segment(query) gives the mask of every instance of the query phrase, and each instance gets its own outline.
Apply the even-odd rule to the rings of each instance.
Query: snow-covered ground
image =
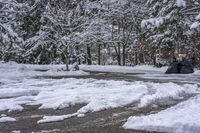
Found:
[[[94,65],[86,66],[83,65],[79,67],[81,68],[81,69],[86,71],[90,71],[105,72],[121,73],[127,73],[131,74],[132,72],[132,74],[139,73],[165,73],[165,72],[167,69],[167,67],[157,68],[151,65],[138,65],[133,67],[129,66],[113,66],[109,65],[105,66]]]
[[[100,111],[106,109],[119,107],[127,105],[138,101],[138,107],[144,107],[146,106],[167,103],[169,99],[180,99],[186,94],[192,94],[200,92],[196,85],[192,85],[186,84],[181,86],[173,83],[161,83],[163,84],[156,83],[137,81],[139,82],[133,82],[106,80],[84,79],[75,79],[71,78],[69,79],[30,79],[24,79],[19,82],[14,82],[7,84],[1,85],[0,106],[0,111],[4,111],[6,110],[11,111],[16,110],[20,111],[23,110],[23,104],[32,105],[41,105],[39,109],[48,109],[46,108],[60,109],[71,106],[77,104],[85,103],[86,105],[81,108],[76,112],[72,114],[68,114],[61,116],[48,116],[38,122],[39,123],[56,121],[63,120],[69,117],[76,116],[81,117],[85,115],[86,113]]]
[[[126,123],[122,126],[126,129],[133,129],[138,130],[155,131],[161,132],[178,133],[199,133],[200,131],[200,95],[197,96],[192,98],[175,106],[172,107],[157,113],[145,116],[137,116],[130,117]]]
[[[0,63],[0,111],[20,111],[24,109],[23,105],[40,105],[39,109],[61,109],[78,104],[82,104],[85,105],[71,114],[66,114],[58,116],[45,116],[40,120],[39,120],[37,124],[49,122],[61,121],[71,117],[84,117],[88,113],[95,112],[107,109],[121,107],[128,105],[136,106],[134,108],[144,108],[148,106],[165,105],[171,102],[171,100],[178,100],[183,99],[185,95],[191,94],[195,94],[196,96],[186,101],[158,113],[145,116],[131,116],[123,126],[126,129],[131,129],[152,131],[175,132],[193,132],[195,133],[200,131],[200,93],[200,89],[197,84],[187,84],[179,85],[171,82],[163,83],[158,83],[139,81],[132,82],[108,80],[86,79],[65,78],[61,79],[57,79],[33,78],[36,76],[51,75],[55,76],[66,75],[88,75],[90,74],[83,71],[73,72],[56,71],[62,69],[65,65],[49,65],[45,66],[35,65],[19,65],[21,64],[11,63]],[[108,66],[104,67],[98,66],[81,66],[81,70],[90,70],[102,72],[108,72],[135,73],[142,72],[144,76],[156,74],[161,75],[167,68],[160,68],[158,69],[151,66],[122,67],[114,66]],[[13,121],[17,120],[1,114],[0,121],[4,122]],[[36,71],[36,69],[47,70],[46,72]],[[193,75],[198,76],[200,72],[196,71]],[[183,75],[176,75],[180,77]]]
[[[0,117],[0,123],[11,122],[15,122],[17,120],[14,118],[9,117],[4,114],[1,114]]]
[[[96,65],[86,66],[82,65],[84,66],[80,66],[81,69],[85,71],[105,72],[116,73],[120,73],[129,74],[129,76],[132,76],[137,77],[142,79],[163,80],[167,82],[170,81],[174,82],[191,83],[199,84],[200,86],[200,70],[196,70],[195,68],[195,72],[191,74],[165,74],[166,71],[168,67],[166,67],[158,68],[151,65],[138,65],[133,67],[123,66],[100,66]]]
[[[40,77],[43,76],[49,76],[53,77],[58,76],[74,76],[89,75],[89,73],[81,71],[62,71],[65,69],[65,65],[32,65],[18,64],[14,62],[10,62],[6,63],[0,62],[0,82],[3,80],[18,80],[24,78]]]

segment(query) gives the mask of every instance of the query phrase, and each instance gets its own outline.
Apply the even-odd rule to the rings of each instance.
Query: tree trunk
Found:
[[[126,45],[123,44],[123,52],[122,50],[123,57],[123,66],[127,65],[126,64],[126,52],[125,54],[126,50]]]
[[[87,60],[88,65],[91,65],[92,64],[91,57],[91,50],[90,45],[87,45],[87,57],[88,55]]]
[[[157,54],[153,55],[153,64],[155,67],[156,63],[156,55]]]
[[[135,54],[135,65],[138,65],[138,55],[136,51]]]
[[[68,55],[67,54],[65,55],[66,61],[66,71],[69,71],[69,66]]]
[[[121,63],[121,55],[120,46],[120,42],[118,45],[118,55],[117,53],[118,64],[120,67]]]
[[[102,64],[101,63],[101,46],[102,45],[98,44],[98,65]]]
[[[69,65],[68,52],[68,48],[66,48],[65,55],[66,67],[66,71],[69,71]]]
[[[128,33],[127,35],[125,34],[125,29],[123,28],[123,35],[124,35],[125,41],[123,45],[123,48],[122,48],[122,55],[123,55],[123,66],[125,66],[126,65],[126,53],[125,53],[126,52],[126,47],[128,44],[134,25],[134,24],[131,25],[130,31],[127,30],[127,33]],[[126,36],[128,36],[126,37]],[[127,27],[127,26],[126,27]]]

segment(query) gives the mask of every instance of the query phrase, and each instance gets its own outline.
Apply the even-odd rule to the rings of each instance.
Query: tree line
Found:
[[[70,64],[76,62],[80,64],[116,64],[121,65],[154,64],[160,62],[164,64],[168,64],[172,58],[178,54],[186,54],[190,57],[196,57],[197,63],[200,59],[200,4],[200,0],[124,0],[0,0],[0,60],[9,61],[15,61],[19,63],[45,64],[56,63],[63,63]]]

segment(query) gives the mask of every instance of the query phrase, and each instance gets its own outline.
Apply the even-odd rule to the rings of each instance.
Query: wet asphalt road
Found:
[[[0,133],[10,133],[13,131],[21,131],[21,133],[151,133],[149,132],[141,131],[125,130],[121,127],[126,121],[128,117],[148,114],[155,113],[159,111],[167,108],[176,104],[181,101],[172,101],[170,105],[163,105],[156,107],[148,107],[144,109],[138,109],[134,108],[134,103],[128,106],[112,109],[110,109],[98,112],[90,113],[86,114],[86,116],[81,118],[73,117],[65,120],[61,122],[48,123],[42,124],[37,124],[37,121],[41,119],[44,115],[61,115],[73,113],[83,106],[83,104],[77,105],[59,110],[47,109],[39,110],[38,107],[40,106],[23,106],[26,108],[20,112],[0,112],[0,114],[6,114],[17,119],[17,122],[0,123]],[[177,83],[182,84],[182,82],[171,80],[153,79],[140,78],[141,73],[130,74],[118,73],[107,73],[91,72],[90,76],[69,77],[71,76],[64,77],[60,76],[54,77],[35,77],[38,78],[54,78],[58,79],[63,78],[89,78],[109,80],[125,80],[130,82],[137,81],[161,82],[173,82],[173,81]],[[191,96],[187,96],[184,100],[188,99]]]

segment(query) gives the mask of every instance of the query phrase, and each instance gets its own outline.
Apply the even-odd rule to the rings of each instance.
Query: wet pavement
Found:
[[[127,106],[113,109],[110,109],[98,112],[90,113],[86,114],[86,116],[81,118],[75,117],[70,118],[60,122],[47,123],[41,124],[37,124],[37,121],[41,119],[44,115],[60,115],[73,113],[84,105],[76,105],[71,107],[65,108],[61,110],[45,109],[38,110],[38,106],[25,106],[24,110],[20,112],[0,112],[0,113],[4,113],[12,117],[16,118],[17,122],[1,123],[0,126],[0,133],[10,133],[13,131],[21,131],[21,133],[47,133],[45,132],[52,133],[151,133],[149,132],[129,130],[123,130],[122,126],[130,116],[135,116],[148,114],[155,113],[159,111],[169,107],[177,103],[177,102],[172,103],[174,104],[168,105],[164,105],[157,107],[149,107],[145,108],[137,109],[132,105]]]
[[[11,117],[16,118],[17,122],[0,123],[0,133],[10,133],[13,131],[21,131],[21,133],[151,133],[149,132],[129,130],[123,130],[122,126],[130,116],[136,116],[155,113],[159,111],[167,108],[179,103],[181,101],[171,101],[171,104],[167,105],[162,105],[154,107],[148,107],[139,109],[134,106],[137,103],[123,107],[101,111],[99,112],[89,113],[84,117],[79,118],[77,117],[73,117],[60,122],[47,123],[41,124],[37,124],[37,121],[41,119],[43,116],[52,115],[59,115],[70,114],[76,112],[80,108],[84,106],[84,104],[81,104],[62,109],[63,110],[43,109],[38,109],[39,105],[37,106],[24,106],[25,110],[18,112],[0,112],[0,114],[5,114]],[[188,76],[183,75],[178,75],[179,77],[176,81],[172,75],[171,79],[167,75],[168,79],[164,78],[165,74],[162,78],[158,77],[163,75],[160,74],[156,79],[156,76],[154,76],[155,79],[151,78],[147,78],[149,77],[143,73],[115,73],[103,72],[105,73],[99,72],[90,71],[90,75],[84,76],[79,76],[73,77],[69,76],[39,77],[34,78],[53,78],[57,79],[66,78],[89,78],[109,80],[125,80],[131,82],[136,81],[161,82],[174,82],[180,84],[185,83],[181,80],[181,76],[186,77]],[[195,82],[200,80],[200,77],[195,78]],[[193,79],[189,80],[188,79],[188,83],[192,83]],[[192,96],[188,96],[183,100],[187,99]]]

